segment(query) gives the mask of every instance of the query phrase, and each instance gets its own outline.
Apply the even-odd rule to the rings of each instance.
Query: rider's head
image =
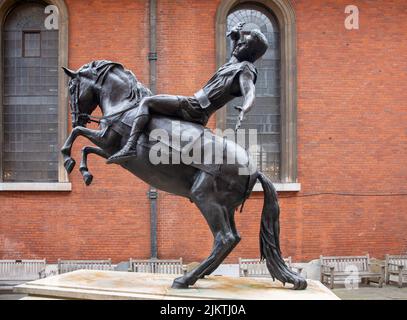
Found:
[[[267,39],[264,34],[257,30],[252,30],[249,35],[243,36],[243,34],[241,38],[238,42],[233,54],[239,61],[248,61],[253,63],[264,55],[269,47]]]

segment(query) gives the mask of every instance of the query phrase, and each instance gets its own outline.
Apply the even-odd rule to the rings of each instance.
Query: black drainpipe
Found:
[[[150,189],[148,193],[148,196],[150,200],[150,218],[151,232],[150,230],[151,236],[151,259],[156,259],[158,258],[157,237],[157,203],[158,193],[156,189],[150,186]]]
[[[149,63],[149,71],[150,69],[149,78],[150,89],[154,95],[156,93],[156,74],[157,66],[156,68],[157,57],[156,42],[157,38],[156,29],[157,7],[157,0],[149,0],[149,22],[150,26],[149,30],[150,44],[149,57],[148,55]],[[148,193],[148,197],[150,201],[150,224],[151,232],[150,230],[151,238],[151,259],[158,259],[157,234],[157,203],[158,193],[156,189],[150,186],[150,189]]]

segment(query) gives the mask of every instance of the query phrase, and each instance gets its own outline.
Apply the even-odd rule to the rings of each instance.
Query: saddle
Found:
[[[149,138],[147,140],[153,143],[159,142],[176,151],[186,155],[190,152],[192,147],[204,134],[205,130],[209,130],[201,125],[176,118],[157,115],[152,115],[151,119],[145,131],[145,135]],[[115,121],[112,125],[112,129],[119,133],[126,141],[129,137],[132,125],[137,113],[137,109],[135,108],[127,112],[121,117],[120,121]]]
[[[215,135],[211,130],[199,124],[185,121],[176,118],[158,115],[152,115],[151,119],[144,133],[140,138],[138,143],[151,150],[153,148],[162,152],[168,151],[169,158],[173,160],[174,153],[178,153],[177,157],[188,158],[192,162],[187,164],[213,175],[219,176],[222,170],[227,170],[223,164],[227,163],[228,158],[233,157],[240,168],[252,169],[252,163],[246,150],[223,137]],[[136,108],[126,113],[120,120],[112,124],[112,129],[119,133],[127,142],[136,113]]]

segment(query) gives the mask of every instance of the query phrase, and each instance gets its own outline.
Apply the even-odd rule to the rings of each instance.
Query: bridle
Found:
[[[80,82],[76,80],[75,84],[74,101],[70,101],[70,102],[72,121],[73,125],[78,123],[80,118],[86,118],[86,123],[88,123],[92,122],[88,114],[82,113],[79,110],[79,102],[80,86]]]
[[[80,82],[78,79],[75,83],[75,88],[74,99],[75,100],[70,102],[71,109],[72,121],[73,124],[77,124],[81,118],[85,118],[85,123],[95,123],[99,124],[104,120],[115,117],[119,115],[121,115],[135,108],[135,105],[131,105],[131,106],[110,115],[105,116],[101,117],[93,116],[89,114],[80,112],[79,107],[80,84]]]

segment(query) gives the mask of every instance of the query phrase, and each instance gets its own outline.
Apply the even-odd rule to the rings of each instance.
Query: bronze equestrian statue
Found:
[[[267,51],[267,42],[264,36],[258,31],[251,32],[247,37],[241,33],[241,23],[229,33],[234,43],[233,58],[219,70],[206,86],[193,97],[186,97],[162,95],[152,96],[150,91],[138,81],[134,74],[118,63],[107,61],[94,61],[75,71],[64,68],[65,73],[70,77],[69,87],[73,129],[61,151],[64,158],[64,165],[68,173],[72,173],[75,163],[71,156],[72,145],[78,136],[84,136],[98,147],[83,147],[80,169],[86,185],[92,184],[93,178],[88,169],[87,160],[88,154],[96,154],[119,165],[155,188],[186,198],[195,203],[205,218],[213,234],[214,243],[211,255],[196,268],[185,275],[174,280],[173,288],[187,288],[215,270],[238,244],[241,239],[235,225],[234,217],[235,211],[248,199],[257,181],[262,184],[265,197],[260,230],[260,244],[261,258],[265,259],[270,275],[284,283],[292,283],[295,289],[304,290],[307,286],[306,280],[298,274],[289,269],[282,258],[279,240],[280,229],[279,220],[280,213],[276,190],[269,178],[253,167],[250,157],[246,150],[230,140],[220,138],[204,127],[212,114],[235,97],[244,96],[244,101],[236,128],[238,129],[245,114],[252,108],[255,98],[255,85],[257,73],[253,63]],[[191,163],[151,164],[150,154],[158,142],[166,144],[171,148],[175,148],[171,142],[151,138],[155,129],[165,130],[170,136],[176,123],[182,132],[192,132],[206,145],[210,144],[228,154],[234,154],[237,160],[233,163],[213,164]],[[98,130],[89,129],[85,126],[92,121],[100,123]],[[91,115],[99,105],[103,116],[99,118]],[[242,169],[246,169],[246,174],[242,174]],[[180,151],[189,153],[190,149]]]

